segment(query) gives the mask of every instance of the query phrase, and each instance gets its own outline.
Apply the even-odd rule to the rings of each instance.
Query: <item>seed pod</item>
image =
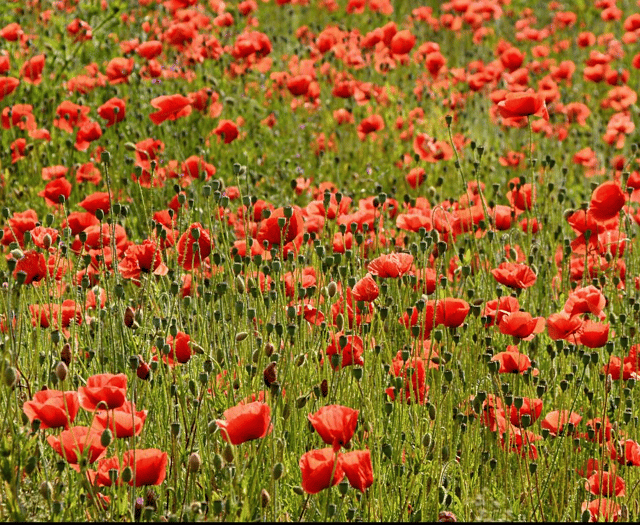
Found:
[[[55,373],[59,381],[63,381],[66,379],[68,371],[67,365],[62,361],[59,361],[55,368]]]
[[[323,380],[320,385],[321,393],[323,397],[327,397],[329,392],[329,388],[327,379],[323,379]]]
[[[234,452],[233,447],[231,444],[227,444],[223,452],[223,458],[224,458],[226,462],[231,463],[234,461]]]
[[[71,351],[71,347],[69,343],[65,343],[62,348],[61,351],[60,358],[61,356],[61,361],[68,366],[70,365],[72,356]]]
[[[197,452],[193,452],[189,457],[188,463],[189,471],[193,473],[197,473],[200,469],[202,462],[201,458]]]
[[[281,478],[284,472],[284,466],[282,463],[278,463],[274,466],[272,474],[273,475],[273,479],[277,481]]]
[[[135,319],[135,313],[132,307],[131,306],[127,306],[127,307],[124,314],[124,323],[126,327],[131,328],[138,328],[137,323]]]
[[[236,342],[240,342],[247,338],[249,334],[247,333],[249,332],[240,332],[236,334],[235,339]]]
[[[110,445],[112,441],[113,435],[110,429],[107,428],[102,432],[101,437],[101,445],[106,448]]]
[[[261,494],[261,506],[264,508],[268,506],[271,500],[271,496],[270,495],[267,491],[266,489],[262,489]]]

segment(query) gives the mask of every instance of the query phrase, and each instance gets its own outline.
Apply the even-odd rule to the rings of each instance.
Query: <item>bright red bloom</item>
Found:
[[[48,206],[58,206],[59,202],[59,197],[64,197],[66,201],[69,197],[72,189],[71,183],[64,178],[51,180],[45,187],[45,189],[38,193],[38,196],[44,197],[45,201]]]
[[[577,315],[570,316],[567,312],[564,311],[559,313],[553,314],[547,319],[547,328],[549,337],[553,340],[570,340],[569,338],[576,335],[578,331],[582,328],[583,320]]]
[[[106,68],[106,75],[109,81],[109,83],[113,85],[128,82],[128,77],[131,73],[135,62],[133,58],[116,57],[111,59]]]
[[[400,55],[409,53],[415,44],[416,38],[409,29],[399,31],[393,35],[389,45],[390,49],[393,54]]]
[[[42,73],[45,63],[45,54],[41,54],[33,57],[24,63],[20,71],[20,75],[25,82],[36,85],[40,84],[42,80]]]
[[[498,268],[492,270],[491,272],[497,282],[512,289],[519,289],[531,287],[536,283],[536,275],[530,267],[525,264],[514,263],[510,262],[504,262],[499,265]]]
[[[37,126],[35,118],[32,112],[33,108],[32,105],[26,104],[16,104],[9,107],[5,107],[2,111],[2,127],[5,129],[11,129],[11,127],[15,126],[22,130],[26,130],[33,131]]]
[[[146,238],[142,245],[137,245],[133,244],[127,247],[124,258],[120,263],[118,268],[122,276],[127,279],[132,279],[139,282],[141,272],[152,273],[155,275],[166,275],[168,272],[168,267],[163,263],[162,258],[161,251],[155,241]]]
[[[517,373],[522,374],[531,367],[531,362],[528,356],[520,352],[517,347],[510,345],[506,351],[495,354],[490,361],[496,361],[500,363],[499,373]]]
[[[47,276],[46,262],[44,256],[41,252],[34,250],[29,250],[24,252],[23,256],[18,260],[13,275],[16,279],[19,272],[24,272],[26,276],[24,283],[25,285],[39,281]]]
[[[92,142],[98,140],[102,135],[102,131],[98,122],[87,120],[77,130],[75,148],[79,151],[86,151]]]
[[[178,260],[180,265],[186,270],[190,270],[199,267],[206,258],[210,255],[212,247],[212,242],[210,236],[209,230],[203,229],[200,223],[192,223],[184,234],[180,237],[177,248],[179,257]],[[198,248],[194,249],[197,244]]]
[[[190,345],[191,339],[188,334],[179,331],[174,338],[173,336],[169,335],[167,339],[167,343],[171,348],[169,355],[164,357],[165,361],[170,365],[174,365],[177,363],[183,364],[188,362],[191,358],[193,353]]]
[[[384,129],[385,126],[383,118],[378,114],[374,114],[368,117],[367,117],[361,121],[357,128],[358,138],[363,141],[366,137],[368,135]]]
[[[343,368],[347,366],[356,365],[360,366],[364,365],[363,354],[363,342],[361,337],[354,334],[346,335],[342,332],[337,332],[331,336],[331,343],[325,350],[327,356],[338,355],[343,356],[338,365],[334,367],[332,362],[329,364],[335,369]]]
[[[315,413],[307,415],[309,420],[322,439],[327,444],[332,445],[335,451],[339,451],[340,447],[348,445],[356,429],[359,411],[351,408],[339,405],[329,405],[321,408]]]
[[[61,428],[68,429],[70,424],[73,423],[79,409],[78,395],[76,391],[61,391],[48,389],[36,392],[33,396],[32,400],[28,401],[23,404],[23,410],[32,424],[37,419],[41,422],[40,429],[57,428]]]
[[[589,348],[599,348],[604,346],[608,340],[610,323],[599,323],[591,320],[587,320],[583,324],[579,332],[578,331],[577,343],[588,347]]]
[[[598,222],[603,222],[616,217],[625,204],[625,196],[619,184],[613,181],[607,181],[600,185],[593,191],[588,211],[591,216]]]
[[[355,284],[352,290],[352,298],[357,301],[361,301],[370,302],[375,300],[379,294],[379,290],[378,286],[370,273],[368,273]]]
[[[340,462],[346,476],[352,486],[361,492],[365,492],[366,489],[373,484],[374,481],[370,450],[357,450],[340,455]]]
[[[0,102],[7,96],[11,94],[17,88],[21,81],[13,77],[0,77]]]
[[[487,301],[482,315],[487,318],[487,322],[485,326],[491,326],[495,324],[499,325],[504,315],[514,312],[519,311],[520,308],[519,303],[517,298],[510,296],[504,296],[497,299]]]
[[[620,515],[621,507],[613,499],[601,498],[592,500],[591,502],[584,501],[581,506],[582,512],[586,510],[590,513],[590,522],[596,522],[603,520],[606,522],[611,521],[616,522]]]
[[[130,467],[134,473],[129,485],[137,487],[155,485],[159,485],[166,479],[166,469],[168,461],[168,454],[158,449],[136,449],[134,450],[127,450],[123,455],[122,465],[118,457],[104,458],[99,463],[97,474],[97,484],[100,486],[112,486],[112,480],[108,472],[113,469],[118,470],[120,474],[125,468]],[[117,483],[119,486],[122,482],[119,474]]]
[[[190,99],[178,94],[166,95],[154,98],[151,102],[151,106],[159,110],[158,111],[149,115],[153,123],[158,125],[167,120],[173,120],[190,115],[192,111]]]
[[[112,409],[120,407],[124,404],[126,398],[127,378],[125,374],[113,374],[105,373],[91,376],[87,379],[86,386],[78,388],[79,403],[82,408],[89,411],[94,411],[96,408],[101,409]]]
[[[129,437],[140,434],[146,419],[148,411],[144,410],[136,412],[135,407],[130,401],[126,401],[121,407],[111,410],[100,410],[96,415],[91,429],[101,432],[109,427],[113,434],[116,438],[122,438]]]
[[[90,464],[101,458],[106,452],[106,448],[101,443],[101,433],[84,426],[75,426],[63,431],[57,436],[52,435],[48,436],[47,441],[57,453],[63,457],[69,464],[78,464],[81,457],[85,456]]]
[[[571,423],[574,427],[578,425],[583,417],[576,413],[572,412],[569,414],[569,410],[564,410],[560,411],[556,410],[547,414],[541,424],[542,429],[548,429],[552,435],[557,435],[564,430],[564,425]]]
[[[585,287],[577,288],[569,294],[564,306],[564,311],[572,316],[584,313],[590,313],[602,319],[604,318],[603,310],[607,303],[606,298],[599,289],[592,285]]]
[[[234,141],[238,137],[239,133],[237,125],[232,121],[227,119],[223,119],[218,122],[218,126],[212,132],[224,139],[224,143],[228,144]]]
[[[549,117],[543,95],[530,92],[513,92],[507,94],[504,100],[498,103],[498,111],[503,118],[515,118],[533,115],[541,117],[548,121]]]
[[[384,254],[371,261],[368,266],[368,270],[371,274],[380,278],[397,278],[407,273],[411,270],[413,262],[413,255],[405,253],[393,253],[391,254]]]
[[[110,211],[111,200],[108,192],[95,192],[83,199],[79,204],[79,206],[83,207],[86,211],[95,215],[96,211],[99,209],[106,214]]]
[[[99,116],[107,121],[106,126],[108,127],[112,126],[116,123],[124,120],[126,111],[126,107],[125,103],[121,98],[113,97],[99,107],[97,111]]]
[[[151,40],[141,43],[136,49],[136,53],[140,56],[148,60],[154,59],[162,53],[163,43],[157,40]]]
[[[532,338],[536,334],[545,330],[545,317],[532,317],[530,313],[522,311],[517,311],[504,316],[499,323],[499,328],[501,333],[522,339]]]
[[[445,298],[436,302],[436,314],[435,321],[436,325],[443,325],[446,327],[457,327],[462,325],[470,309],[470,304],[461,299],[453,298]]]
[[[261,221],[258,226],[257,241],[262,244],[265,240],[272,244],[280,245],[289,243],[295,239],[298,235],[303,233],[304,229],[304,218],[298,209],[293,209],[290,218],[285,217],[285,208],[277,208],[271,213],[270,217]]]
[[[302,487],[305,492],[309,494],[314,494],[318,493],[324,489],[336,485],[342,481],[344,474],[341,461],[332,448],[324,448],[326,449],[313,450],[302,455],[299,461],[299,465],[302,476]]]
[[[523,426],[522,419],[523,415],[528,415],[530,418],[530,424],[534,423],[540,416],[543,408],[543,401],[535,398],[528,398],[524,397],[522,407],[518,409],[515,404],[511,405],[509,415],[510,422],[515,426],[519,427]]]
[[[606,471],[598,471],[589,476],[585,484],[585,489],[592,494],[606,496],[608,497],[613,496],[620,497],[625,496],[625,482],[621,477]]]
[[[82,106],[75,104],[70,101],[63,101],[56,110],[56,117],[53,124],[60,129],[72,133],[74,128],[81,125],[88,120],[87,116],[91,109],[89,106]]]
[[[265,437],[272,429],[270,422],[270,406],[262,402],[257,401],[250,403],[237,405],[224,411],[225,420],[216,420],[216,424],[220,428],[223,439],[228,442],[234,445],[238,445],[247,441],[253,440]]]

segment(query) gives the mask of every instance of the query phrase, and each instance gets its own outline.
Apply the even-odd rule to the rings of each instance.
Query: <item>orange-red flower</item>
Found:
[[[341,482],[344,476],[344,471],[339,458],[331,447],[326,449],[313,450],[302,455],[299,461],[299,466],[302,476],[302,487],[305,492],[309,494],[314,494],[318,493],[326,488],[336,485]]]
[[[128,450],[123,454],[122,463],[118,457],[105,458],[100,460],[98,468],[96,481],[99,486],[111,486],[113,481],[108,472],[115,469],[121,474],[125,468],[130,467],[134,473],[128,485],[137,487],[155,485],[159,485],[166,479],[166,469],[168,461],[168,454],[158,449],[136,449],[134,450]],[[117,484],[123,483],[119,474]]]
[[[334,450],[339,451],[340,447],[348,445],[356,429],[359,411],[351,408],[339,405],[329,405],[321,408],[314,414],[308,414],[308,418],[316,431],[325,443],[333,446]]]
[[[36,392],[33,396],[32,400],[28,401],[23,404],[23,410],[32,424],[37,418],[40,422],[40,429],[57,428],[63,427],[66,431],[74,420],[79,409],[78,396],[76,391],[61,391],[48,389]]]
[[[203,228],[200,223],[192,223],[189,227],[186,232],[181,235],[177,247],[179,264],[186,270],[190,270],[199,267],[206,258],[211,254],[212,244],[209,231]],[[198,248],[194,248],[197,244]]]
[[[536,283],[536,275],[530,267],[525,264],[514,263],[510,262],[504,262],[499,265],[498,268],[492,270],[491,272],[497,282],[512,289],[519,289],[531,287]]]
[[[378,286],[370,273],[368,273],[355,284],[352,290],[352,298],[356,301],[361,301],[370,302],[375,300],[379,294],[379,290]]]
[[[625,196],[619,184],[613,181],[607,181],[598,186],[593,192],[589,206],[588,212],[596,221],[603,222],[616,217],[625,204]]]
[[[167,120],[173,120],[190,115],[192,111],[191,103],[190,99],[178,94],[166,95],[154,98],[151,102],[152,107],[158,109],[158,111],[149,115],[150,118],[154,124],[158,125]]]
[[[270,407],[265,403],[257,401],[250,403],[237,405],[224,411],[224,420],[216,420],[216,424],[220,429],[223,439],[228,442],[234,445],[238,445],[248,441],[262,438],[271,432],[272,428],[270,421]]]
[[[101,458],[106,452],[106,447],[101,444],[101,433],[84,426],[75,426],[63,431],[57,436],[52,435],[48,436],[47,441],[52,448],[70,464],[78,464],[81,457],[86,457],[88,462],[92,463]]]
[[[97,111],[99,116],[107,121],[106,126],[109,127],[124,120],[126,112],[126,106],[124,100],[116,97],[113,97],[99,107]]]
[[[505,99],[498,103],[498,111],[503,118],[518,118],[532,115],[539,116],[549,121],[549,117],[544,98],[542,95],[531,92],[512,92],[506,94]]]
[[[350,484],[355,488],[361,492],[365,492],[366,489],[373,484],[374,480],[370,451],[368,450],[356,450],[341,455],[339,459],[345,474]]]
[[[371,261],[368,266],[368,270],[371,274],[380,278],[397,278],[407,273],[411,270],[413,262],[413,255],[405,253],[393,253],[391,254],[384,254]]]
[[[87,411],[94,411],[96,408],[101,409],[112,409],[120,407],[124,404],[125,400],[127,385],[127,376],[121,373],[116,375],[107,373],[93,375],[87,379],[86,386],[78,388],[79,405]]]

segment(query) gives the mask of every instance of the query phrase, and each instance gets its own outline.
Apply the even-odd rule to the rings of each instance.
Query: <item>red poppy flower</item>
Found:
[[[116,375],[107,373],[90,376],[87,380],[86,386],[78,388],[79,403],[82,408],[89,411],[93,411],[97,408],[102,409],[112,409],[120,407],[124,404],[125,400],[127,385],[127,376],[121,373]]]
[[[341,461],[332,448],[324,448],[326,449],[313,450],[302,455],[299,461],[299,465],[302,476],[302,487],[305,492],[309,494],[314,494],[318,493],[326,488],[336,485],[342,481],[344,474]]]
[[[368,117],[367,117],[361,121],[357,128],[358,136],[360,140],[364,140],[366,137],[368,135],[384,129],[385,126],[383,118],[378,114],[374,114]]]
[[[570,340],[569,338],[576,335],[578,331],[582,328],[583,320],[577,315],[570,316],[566,311],[550,315],[547,321],[547,329],[549,337],[553,340]]]
[[[86,151],[92,142],[98,140],[102,135],[102,131],[98,123],[87,119],[80,127],[77,132],[76,137],[75,148],[79,151]]]
[[[228,442],[234,445],[238,445],[248,441],[265,437],[272,429],[270,422],[270,406],[262,402],[257,401],[250,403],[237,405],[224,411],[225,420],[216,420],[216,424],[220,428],[223,439]]]
[[[601,184],[593,191],[588,211],[591,216],[597,221],[601,222],[609,220],[616,216],[623,207],[625,203],[625,195],[618,183],[612,181],[608,181]]]
[[[37,126],[35,118],[32,112],[33,108],[32,105],[26,104],[15,104],[15,105],[2,109],[2,127],[5,129],[11,129],[11,127],[15,126],[22,130],[26,130],[30,131],[35,130]]]
[[[111,200],[108,192],[95,192],[83,199],[79,204],[79,206],[83,207],[86,211],[95,215],[96,211],[99,209],[106,214],[110,211],[110,206]]]
[[[528,398],[524,397],[522,406],[518,409],[513,403],[510,408],[509,418],[511,423],[515,426],[520,427],[523,425],[522,418],[525,414],[529,416],[529,424],[533,423],[540,417],[543,407],[543,401],[535,398]]]
[[[384,254],[371,261],[368,266],[368,270],[371,274],[380,278],[397,278],[407,273],[411,270],[413,262],[413,255],[405,253],[393,253],[391,254]]]
[[[72,189],[71,183],[64,178],[51,180],[45,187],[45,189],[38,193],[38,196],[44,197],[45,201],[48,206],[58,206],[59,202],[59,197],[63,196],[66,201],[69,197]]]
[[[588,285],[590,286],[577,288],[569,294],[564,306],[564,311],[572,316],[584,313],[590,313],[598,317],[602,320],[605,316],[603,310],[607,302],[605,297],[599,289],[592,285]]]
[[[111,410],[105,410],[97,412],[91,429],[101,432],[106,429],[110,429],[116,438],[122,438],[136,436],[141,432],[147,416],[148,411],[144,410],[136,412],[135,407],[130,401],[126,401],[121,407]]]
[[[322,439],[327,444],[332,445],[335,451],[339,451],[340,447],[348,445],[356,429],[359,411],[351,408],[339,405],[329,405],[321,408],[315,413],[307,415],[309,420]]]
[[[169,335],[167,339],[167,343],[171,349],[168,355],[164,356],[163,358],[171,367],[177,363],[183,364],[188,362],[192,356],[192,352],[190,344],[191,340],[190,336],[188,334],[179,331],[174,338],[173,336]]]
[[[148,115],[154,124],[158,125],[167,120],[173,120],[190,115],[192,111],[192,108],[190,104],[190,99],[179,94],[165,95],[154,98],[151,102],[152,106],[160,111]]]
[[[605,496],[609,497],[613,496],[620,497],[625,496],[625,482],[621,477],[606,471],[598,471],[589,476],[585,484],[585,489],[592,494]]]
[[[492,357],[491,361],[496,361],[500,363],[499,373],[517,373],[522,374],[531,367],[531,362],[528,356],[520,352],[516,346],[510,345],[507,351],[498,353]]]
[[[24,63],[20,71],[20,75],[25,82],[36,85],[40,84],[42,80],[42,73],[45,63],[45,54],[41,54],[33,57],[25,62]]]
[[[25,285],[39,281],[47,276],[46,262],[44,256],[41,252],[34,250],[29,250],[24,252],[22,257],[17,262],[13,275],[16,279],[19,272],[24,272],[26,276],[24,283]]]
[[[113,97],[99,107],[97,111],[99,116],[107,121],[106,126],[109,127],[114,125],[115,123],[123,121],[125,117],[126,109],[125,103],[121,98]]]
[[[352,298],[356,301],[361,301],[370,302],[375,300],[379,294],[379,290],[378,286],[370,273],[368,273],[355,284],[352,290]]]
[[[336,370],[348,366],[356,365],[360,366],[364,365],[363,354],[363,342],[361,337],[353,334],[345,335],[344,332],[337,332],[331,336],[331,342],[325,351],[328,356],[337,355],[341,355],[342,358],[337,366],[330,362],[331,366]]]
[[[128,77],[131,73],[135,62],[133,58],[115,57],[108,62],[106,69],[106,75],[109,81],[109,83],[113,85],[128,82]]]
[[[163,43],[157,40],[151,40],[141,43],[136,49],[136,53],[140,56],[148,60],[154,59],[162,53]]]
[[[637,442],[630,439],[625,440],[617,442],[618,443],[610,442],[609,443],[611,458],[618,461],[621,465],[632,466],[640,466],[640,444]]]
[[[436,325],[443,325],[446,327],[457,327],[462,325],[470,309],[470,304],[461,299],[453,298],[447,298],[437,301],[436,306],[435,321]]]
[[[63,457],[69,464],[78,464],[80,459],[84,456],[90,464],[101,458],[106,452],[106,448],[101,443],[101,433],[84,426],[75,426],[63,431],[57,436],[52,435],[48,436],[47,441],[57,453]]]
[[[286,244],[294,240],[298,235],[303,233],[304,229],[304,218],[298,209],[293,209],[290,218],[286,217],[284,208],[277,208],[271,213],[270,217],[261,221],[258,226],[257,241],[262,244],[265,240],[272,244],[280,245],[281,244]]]
[[[564,430],[564,425],[571,423],[574,427],[578,425],[583,417],[576,413],[572,412],[569,414],[569,410],[562,410],[560,411],[556,410],[547,414],[541,424],[542,429],[548,429],[552,435],[557,435]]]
[[[346,476],[351,486],[364,493],[367,488],[373,484],[374,480],[370,451],[368,450],[358,450],[345,453],[340,456],[340,462]]]
[[[199,267],[206,258],[211,254],[212,244],[209,231],[203,228],[200,223],[192,223],[184,234],[179,239],[177,248],[179,257],[178,260],[180,265],[186,270],[190,270]],[[197,245],[198,248],[193,248]]]
[[[501,333],[522,339],[529,340],[536,334],[545,330],[545,317],[533,317],[527,312],[521,311],[517,311],[504,316],[499,323],[499,328]]]
[[[73,423],[79,409],[78,395],[76,391],[61,391],[48,389],[36,392],[33,396],[32,400],[28,401],[23,404],[23,410],[32,424],[37,419],[41,422],[40,429],[57,428],[61,428],[68,429],[70,424]]]
[[[218,122],[218,126],[212,132],[224,139],[224,143],[228,144],[234,141],[238,137],[239,133],[237,125],[232,121],[227,119],[223,119]]]
[[[108,471],[114,469],[121,473],[125,468],[130,467],[133,472],[132,478],[129,482],[129,485],[137,487],[144,486],[159,485],[166,479],[166,469],[168,461],[168,454],[158,449],[135,449],[124,452],[121,463],[118,457],[105,458],[100,460],[96,479],[98,486],[112,486],[112,479]],[[118,486],[122,483],[120,474],[117,482]]]
[[[168,272],[168,267],[163,263],[160,249],[154,240],[146,239],[142,245],[138,245],[132,244],[127,247],[124,258],[120,263],[118,268],[123,278],[135,280],[139,282],[141,273],[152,273],[155,275],[166,275]]]
[[[498,103],[498,111],[503,118],[515,118],[533,115],[541,117],[548,121],[549,117],[544,98],[542,95],[531,92],[514,92],[507,93],[504,100]]]
[[[621,507],[613,499],[603,498],[593,499],[591,502],[584,501],[581,506],[582,512],[588,511],[590,515],[589,522],[597,522],[603,519],[605,522],[612,521],[616,522],[620,515]]]
[[[519,289],[531,287],[536,283],[536,275],[530,267],[525,264],[514,263],[510,262],[504,262],[499,265],[498,268],[492,270],[491,272],[497,282],[512,289]]]
[[[0,102],[7,96],[11,94],[17,88],[20,83],[18,79],[11,77],[0,77]]]
[[[54,126],[70,133],[73,132],[74,127],[81,126],[84,122],[88,120],[87,115],[90,112],[91,108],[87,106],[83,106],[75,104],[70,101],[63,101],[56,110],[56,118],[54,118]]]
[[[600,323],[588,320],[583,323],[581,328],[577,335],[577,343],[588,347],[589,348],[599,348],[604,346],[608,340],[610,323]]]
[[[14,22],[7,25],[0,30],[0,37],[1,37],[8,41],[14,42],[18,40],[24,33],[19,23]]]
[[[302,74],[291,77],[287,80],[286,86],[290,93],[294,96],[299,96],[307,94],[310,85],[313,79],[310,75],[306,74]]]
[[[517,298],[510,296],[504,296],[497,299],[487,301],[482,315],[487,318],[486,327],[491,326],[495,324],[499,325],[503,317],[513,312],[519,311],[520,308],[519,303]]]

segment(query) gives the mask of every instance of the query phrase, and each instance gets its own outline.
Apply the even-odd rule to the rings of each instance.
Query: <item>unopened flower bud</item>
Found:
[[[261,494],[261,504],[263,508],[267,507],[271,501],[271,497],[269,493],[268,493],[266,489],[262,489]]]
[[[101,445],[106,448],[110,445],[112,441],[113,435],[110,429],[107,428],[102,432],[100,442],[101,440]]]
[[[66,364],[62,361],[59,361],[55,368],[55,373],[59,381],[63,382],[66,378],[68,373],[68,368]]]
[[[201,458],[197,452],[193,452],[189,457],[188,464],[190,472],[197,473],[200,469],[202,462]]]

